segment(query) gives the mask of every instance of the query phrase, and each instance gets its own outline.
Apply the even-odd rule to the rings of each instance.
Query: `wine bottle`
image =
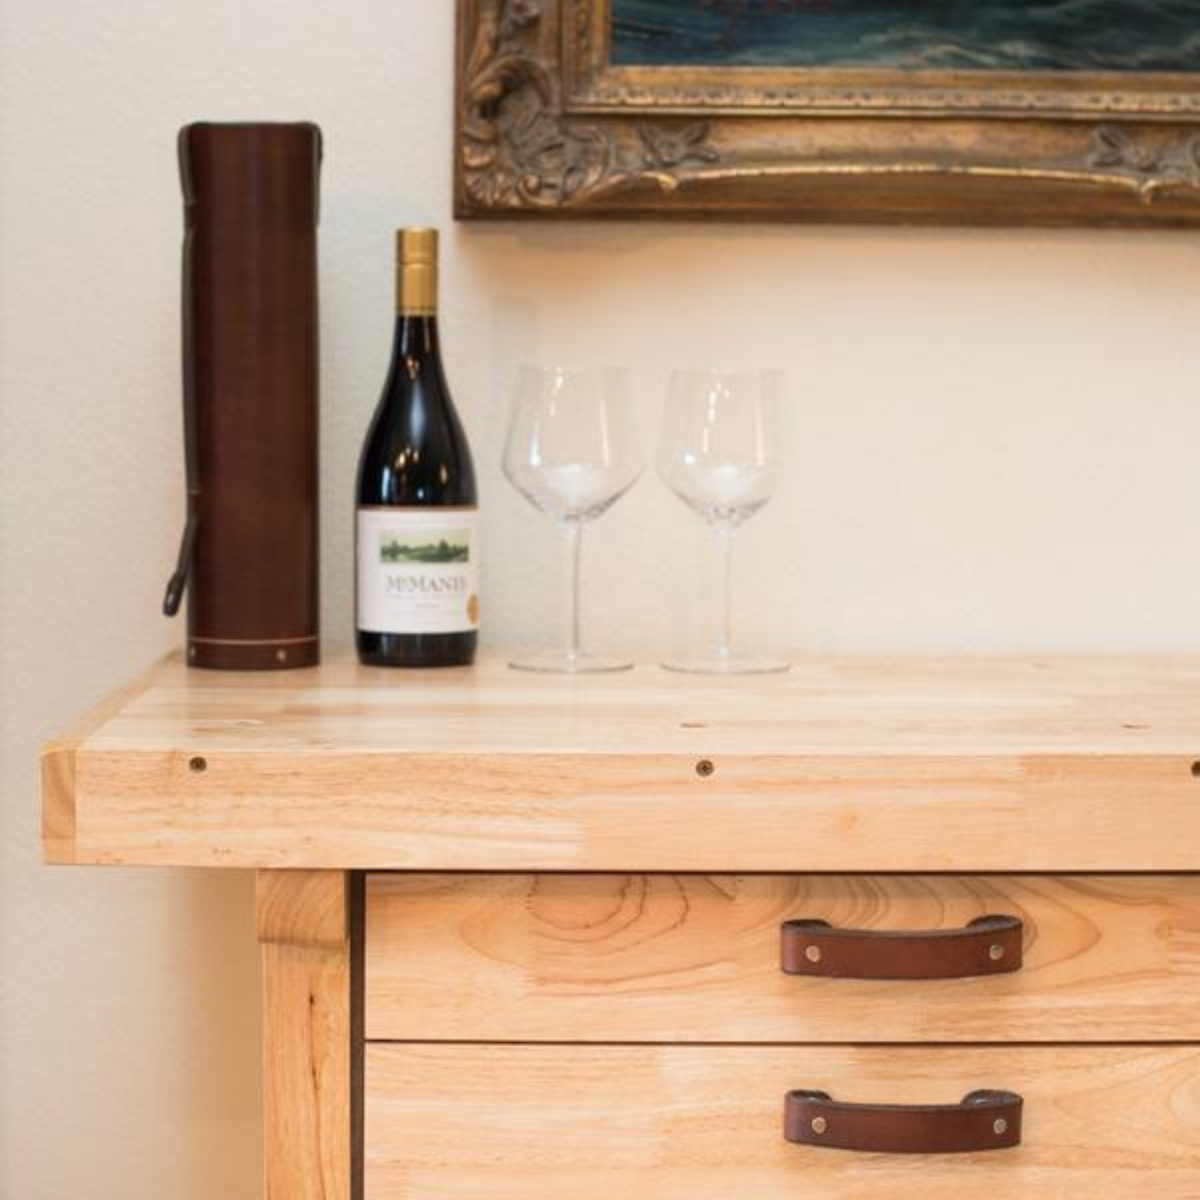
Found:
[[[447,387],[440,354],[437,323],[437,230],[402,229],[397,234],[397,314],[390,368],[362,449],[357,480],[356,551],[357,650],[362,663],[400,667],[437,667],[469,664],[477,648],[479,607],[476,483],[470,449]]]

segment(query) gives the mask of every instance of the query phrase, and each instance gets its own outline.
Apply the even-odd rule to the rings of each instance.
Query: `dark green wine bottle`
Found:
[[[369,427],[360,458],[357,483],[356,560],[357,650],[363,664],[420,668],[470,664],[476,654],[479,621],[478,524],[477,492],[471,453],[444,377],[437,328],[437,231],[430,229],[403,229],[397,233],[397,315],[391,361],[381,397]]]

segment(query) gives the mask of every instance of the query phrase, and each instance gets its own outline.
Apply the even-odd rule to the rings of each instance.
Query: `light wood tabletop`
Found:
[[[44,751],[44,837],[47,856],[54,861],[286,867],[548,870],[614,869],[720,870],[732,845],[746,870],[944,869],[944,838],[956,838],[953,864],[979,870],[1118,869],[1133,855],[1143,870],[1194,867],[1200,835],[1200,656],[799,657],[788,674],[729,678],[672,674],[649,663],[619,675],[569,677],[518,673],[494,655],[472,668],[420,673],[364,668],[345,655],[308,670],[243,675],[189,670],[177,655],[163,662]],[[1150,863],[1132,851],[1144,822],[1157,822]]]

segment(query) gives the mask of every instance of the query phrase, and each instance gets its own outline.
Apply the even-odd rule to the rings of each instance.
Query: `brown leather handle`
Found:
[[[1013,1148],[1021,1143],[1022,1096],[1006,1091],[981,1090],[968,1094],[959,1105],[879,1105],[838,1103],[822,1091],[794,1091],[787,1094],[785,1110],[785,1138],[792,1143],[833,1149],[902,1154],[945,1154]]]
[[[1021,968],[1023,952],[1023,921],[1003,914],[980,917],[961,929],[900,932],[839,929],[822,920],[790,920],[781,926],[781,970],[788,974],[837,978],[901,980],[964,978],[1015,972]]]

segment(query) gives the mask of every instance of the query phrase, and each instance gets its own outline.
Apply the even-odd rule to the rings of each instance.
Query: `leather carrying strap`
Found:
[[[964,928],[910,932],[838,929],[821,920],[791,920],[781,926],[781,969],[786,974],[838,978],[886,980],[914,980],[962,978],[1010,973],[1021,969],[1023,953],[1023,921],[1013,916],[993,915],[978,918]]]
[[[785,1112],[785,1136],[788,1141],[802,1145],[852,1151],[900,1154],[943,1154],[996,1150],[1016,1147],[1021,1141],[1022,1097],[1011,1092],[982,1090],[970,1093],[959,1105],[880,1105],[839,1103],[820,1091],[794,1091],[787,1094]]]

